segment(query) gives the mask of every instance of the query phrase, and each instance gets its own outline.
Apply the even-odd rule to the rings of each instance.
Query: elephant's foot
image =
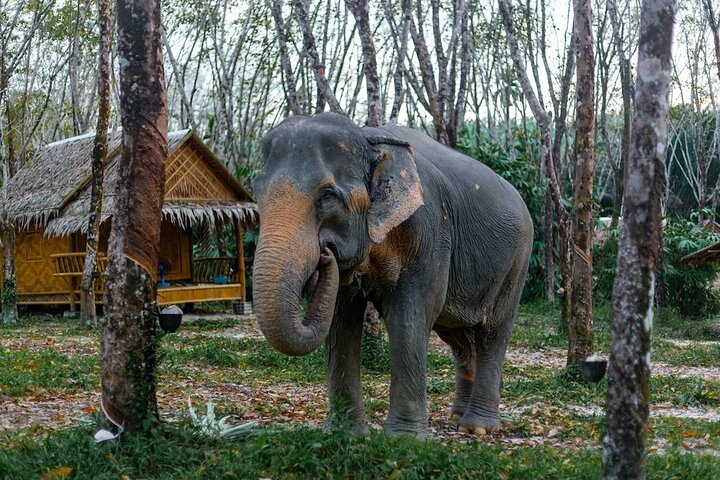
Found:
[[[467,402],[463,402],[455,401],[450,408],[450,419],[454,421],[460,420],[464,416],[467,409]]]
[[[497,413],[473,414],[466,412],[464,416],[458,421],[458,431],[462,433],[471,434],[480,436],[492,431],[499,429],[500,425],[499,416]]]
[[[416,438],[423,439],[427,437],[427,423],[424,421],[412,422],[395,420],[388,418],[384,426],[384,430],[391,435],[404,435],[411,436]]]

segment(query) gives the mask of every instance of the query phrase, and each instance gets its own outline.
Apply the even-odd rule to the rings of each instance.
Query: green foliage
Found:
[[[370,373],[390,373],[390,357],[389,348],[389,344],[383,336],[377,337],[371,334],[367,328],[363,328],[362,339],[362,348],[361,352],[362,356],[361,363],[364,368]]]
[[[665,278],[669,306],[677,308],[682,315],[697,317],[710,315],[720,311],[720,305],[717,292],[713,286],[713,282],[718,274],[715,264],[709,263],[693,266],[680,265],[679,259],[700,249],[718,242],[720,238],[717,234],[708,232],[692,221],[679,218],[670,218],[664,230]]]
[[[533,221],[535,235],[529,269],[523,296],[525,299],[541,297],[543,293],[544,277],[544,228],[543,224],[546,183],[541,177],[538,165],[539,148],[534,124],[512,125],[510,133],[511,143],[508,149],[499,141],[491,136],[487,130],[479,130],[474,122],[465,124],[465,128],[458,136],[458,150],[482,162],[513,185],[520,194],[527,206]],[[499,136],[504,136],[505,132],[498,132]]]
[[[40,442],[28,437],[7,435],[0,438],[0,477],[20,480],[40,477],[54,468],[65,466],[71,469],[73,478],[83,479],[152,478],[156,479],[243,478],[348,478],[363,479],[386,478],[418,479],[497,478],[530,479],[596,479],[600,466],[600,451],[596,449],[556,449],[544,447],[521,447],[509,449],[505,446],[489,444],[479,439],[466,442],[420,441],[405,437],[391,437],[376,431],[366,437],[340,432],[326,433],[320,430],[303,428],[291,430],[258,430],[257,434],[238,440],[199,438],[187,435],[182,425],[167,425],[165,433],[146,437],[126,435],[120,444],[95,445],[90,431],[78,428],[54,432]],[[648,478],[676,479],[689,478],[719,478],[720,465],[712,455],[687,455],[679,446],[664,454],[650,454],[647,460]],[[518,425],[517,429],[532,433],[529,426]]]
[[[689,266],[680,264],[680,259],[689,254],[720,241],[720,236],[705,230],[692,220],[678,217],[668,217],[663,230],[664,240],[664,280],[668,298],[668,307],[676,310],[685,317],[701,317],[720,312],[720,302],[713,283],[717,275],[717,268],[711,263]],[[593,269],[595,277],[595,293],[598,298],[611,299],[615,274],[619,240],[619,229],[608,229],[607,241],[595,243]]]

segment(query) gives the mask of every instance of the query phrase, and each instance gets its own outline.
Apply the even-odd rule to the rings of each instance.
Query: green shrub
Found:
[[[665,276],[664,280],[668,295],[668,306],[677,308],[679,312],[685,316],[706,316],[719,312],[720,306],[717,292],[713,285],[717,275],[717,267],[711,263],[690,266],[686,265],[680,265],[679,260],[689,254],[718,242],[720,238],[717,234],[708,232],[692,221],[680,218],[670,218],[664,229]]]
[[[720,236],[714,233],[708,232],[694,222],[691,215],[691,219],[676,217],[667,217],[663,231],[664,239],[664,282],[667,293],[668,307],[675,309],[685,317],[695,317],[711,315],[720,311],[720,300],[713,283],[717,275],[717,267],[710,263],[690,266],[680,264],[680,259],[689,254],[720,241]],[[607,241],[595,245],[593,263],[595,293],[598,298],[611,299],[617,259],[619,236],[619,229],[609,229]]]

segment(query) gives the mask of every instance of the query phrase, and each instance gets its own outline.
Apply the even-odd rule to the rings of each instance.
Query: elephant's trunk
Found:
[[[266,217],[261,222],[260,241],[255,256],[253,275],[253,296],[256,306],[257,321],[264,335],[272,347],[287,355],[305,355],[316,349],[326,338],[332,322],[339,281],[337,262],[332,252],[327,247],[321,252],[315,235],[303,227],[288,233],[288,223],[265,222]],[[316,271],[317,281],[311,295],[304,318],[300,315],[300,300],[303,288]]]

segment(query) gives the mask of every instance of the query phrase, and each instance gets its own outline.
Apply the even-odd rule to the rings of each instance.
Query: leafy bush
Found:
[[[720,236],[707,231],[693,221],[691,215],[691,219],[672,217],[667,218],[663,231],[664,237],[664,282],[667,292],[668,307],[673,308],[686,317],[706,316],[720,311],[720,299],[713,284],[717,274],[717,268],[711,263],[690,266],[680,264],[680,258],[720,241]],[[607,241],[595,245],[593,266],[595,279],[595,296],[606,299],[611,298],[615,275],[619,236],[618,229],[608,229]]]
[[[668,294],[668,306],[675,307],[685,316],[704,316],[720,312],[720,305],[718,295],[713,283],[717,275],[717,267],[711,263],[706,263],[692,266],[680,265],[679,260],[689,254],[718,242],[720,238],[717,234],[708,232],[692,221],[680,218],[673,218],[668,220],[666,227],[664,228],[665,284]]]

